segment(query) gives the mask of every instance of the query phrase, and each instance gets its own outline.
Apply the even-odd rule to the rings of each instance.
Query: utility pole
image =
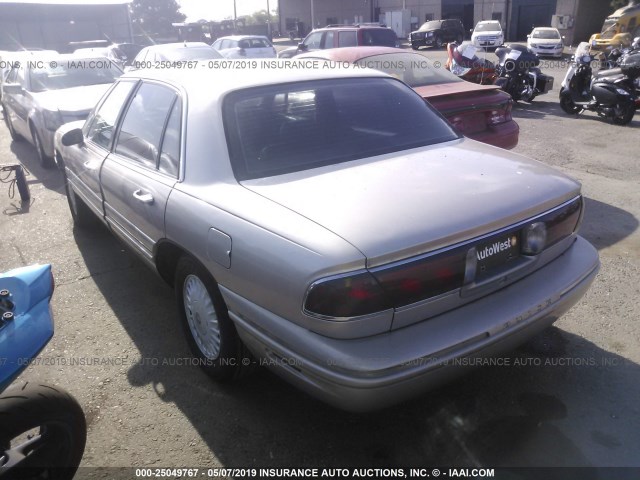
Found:
[[[315,23],[314,3],[314,0],[310,0],[311,10],[311,29],[315,29],[316,28]]]
[[[271,39],[272,35],[271,18],[269,3],[269,0],[267,0],[267,30],[269,38]]]
[[[236,0],[232,0],[234,1],[234,34],[237,34],[237,15],[236,4]]]

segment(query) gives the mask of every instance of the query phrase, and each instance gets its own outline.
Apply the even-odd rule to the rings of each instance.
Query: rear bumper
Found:
[[[560,257],[531,275],[499,291],[456,309],[422,322],[383,334],[360,339],[342,340],[324,337],[309,331],[271,313],[224,288],[222,292],[240,336],[250,350],[267,366],[296,386],[316,397],[339,408],[355,411],[369,411],[397,403],[467,372],[474,361],[511,350],[552,324],[584,295],[595,277],[599,267],[598,252],[585,240],[578,236],[575,243]]]
[[[487,128],[485,131],[467,135],[471,139],[506,149],[512,149],[518,144],[519,134],[519,125],[513,120]]]

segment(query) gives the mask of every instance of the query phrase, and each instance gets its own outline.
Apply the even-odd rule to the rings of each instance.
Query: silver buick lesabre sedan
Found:
[[[246,72],[200,68],[192,70],[146,70],[124,75],[109,90],[86,121],[62,126],[55,135],[56,160],[64,172],[69,206],[76,226],[86,227],[99,219],[175,288],[179,313],[193,354],[210,376],[221,381],[236,378],[255,357],[293,384],[323,400],[346,410],[365,411],[396,403],[464,372],[466,362],[506,352],[552,324],[585,294],[600,265],[596,250],[577,233],[584,207],[578,182],[536,161],[462,137],[432,108],[403,82],[375,70],[259,69]]]

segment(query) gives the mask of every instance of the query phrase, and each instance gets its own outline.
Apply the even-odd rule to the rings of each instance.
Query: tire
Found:
[[[4,108],[4,114],[5,122],[10,134],[12,140],[18,142],[23,140],[23,137],[16,132],[13,125],[10,117],[6,108]]]
[[[32,124],[31,128],[31,132],[34,146],[38,155],[39,162],[42,167],[48,169],[53,168],[54,165],[53,158],[48,156],[45,151],[40,136],[35,128]]]
[[[613,123],[619,125],[625,125],[631,122],[635,114],[636,108],[635,104],[632,102],[630,102],[625,105],[616,105],[616,112],[613,118]]]
[[[74,225],[82,229],[89,230],[94,228],[98,224],[98,219],[82,199],[77,196],[69,182],[66,173],[64,173],[64,181],[67,200]]]
[[[202,369],[214,380],[224,382],[236,380],[253,368],[253,359],[239,338],[216,282],[208,271],[190,256],[184,255],[178,262],[175,274],[175,284],[176,300],[183,329],[190,348]]]
[[[29,202],[30,198],[30,191],[22,165],[19,165],[15,171],[16,185],[22,202]]]
[[[439,49],[442,49],[444,45],[443,41],[441,37],[442,36],[437,35],[435,38],[435,47]]]
[[[462,44],[464,39],[463,40],[463,35],[460,35],[460,34],[456,37],[456,41],[458,45],[460,45]]]
[[[563,111],[568,114],[577,114],[581,112],[582,108],[576,105],[572,98],[570,93],[565,91],[564,88],[562,88],[559,95],[560,99],[560,106]]]
[[[411,44],[411,47],[412,49],[417,51],[418,49],[419,51],[419,46],[415,44]]]
[[[2,446],[2,455],[9,463],[21,453],[27,454],[20,464],[17,471],[5,464],[0,471],[0,478],[15,478],[25,474],[30,478],[47,478],[57,480],[71,480],[75,474],[82,458],[86,441],[86,423],[84,414],[80,405],[70,394],[61,389],[44,385],[38,385],[26,382],[22,386],[9,388],[0,397],[0,446]],[[36,449],[28,450],[25,444],[41,439]],[[22,436],[27,432],[34,436],[29,439]]]

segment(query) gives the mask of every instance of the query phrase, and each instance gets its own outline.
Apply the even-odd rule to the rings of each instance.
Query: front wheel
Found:
[[[635,104],[632,102],[622,105],[618,104],[614,109],[614,113],[613,120],[614,124],[621,125],[625,125],[631,122],[635,114],[636,108]]]
[[[436,36],[435,40],[435,44],[436,48],[440,49],[444,47],[443,46],[444,44],[442,39],[441,36]]]
[[[570,92],[564,90],[564,87],[560,92],[560,106],[563,111],[568,114],[576,114],[581,112],[582,108],[576,105],[571,96]]]
[[[209,272],[194,259],[185,255],[178,262],[175,275],[175,287],[177,304],[183,328],[190,348],[198,363],[211,378],[218,381],[228,381],[236,379],[249,370],[254,362],[239,338],[217,284]]]
[[[11,119],[9,115],[8,110],[4,107],[4,112],[5,122],[10,134],[12,140],[17,142],[22,140],[24,138],[16,132]]]
[[[38,157],[40,163],[43,168],[52,168],[54,165],[53,158],[47,155],[44,148],[41,138],[37,131],[35,127],[32,126],[31,131],[32,135],[33,143],[36,149]]]
[[[63,164],[60,163],[64,178],[65,190],[68,204],[74,225],[86,230],[92,229],[98,222],[97,218],[90,209],[88,205],[79,197],[76,194],[68,180]]]
[[[47,478],[55,480],[70,480],[74,477],[83,455],[86,441],[86,423],[84,414],[80,405],[70,394],[61,389],[49,386],[26,383],[19,387],[11,387],[0,396],[0,445],[2,453],[0,457],[0,478]]]

